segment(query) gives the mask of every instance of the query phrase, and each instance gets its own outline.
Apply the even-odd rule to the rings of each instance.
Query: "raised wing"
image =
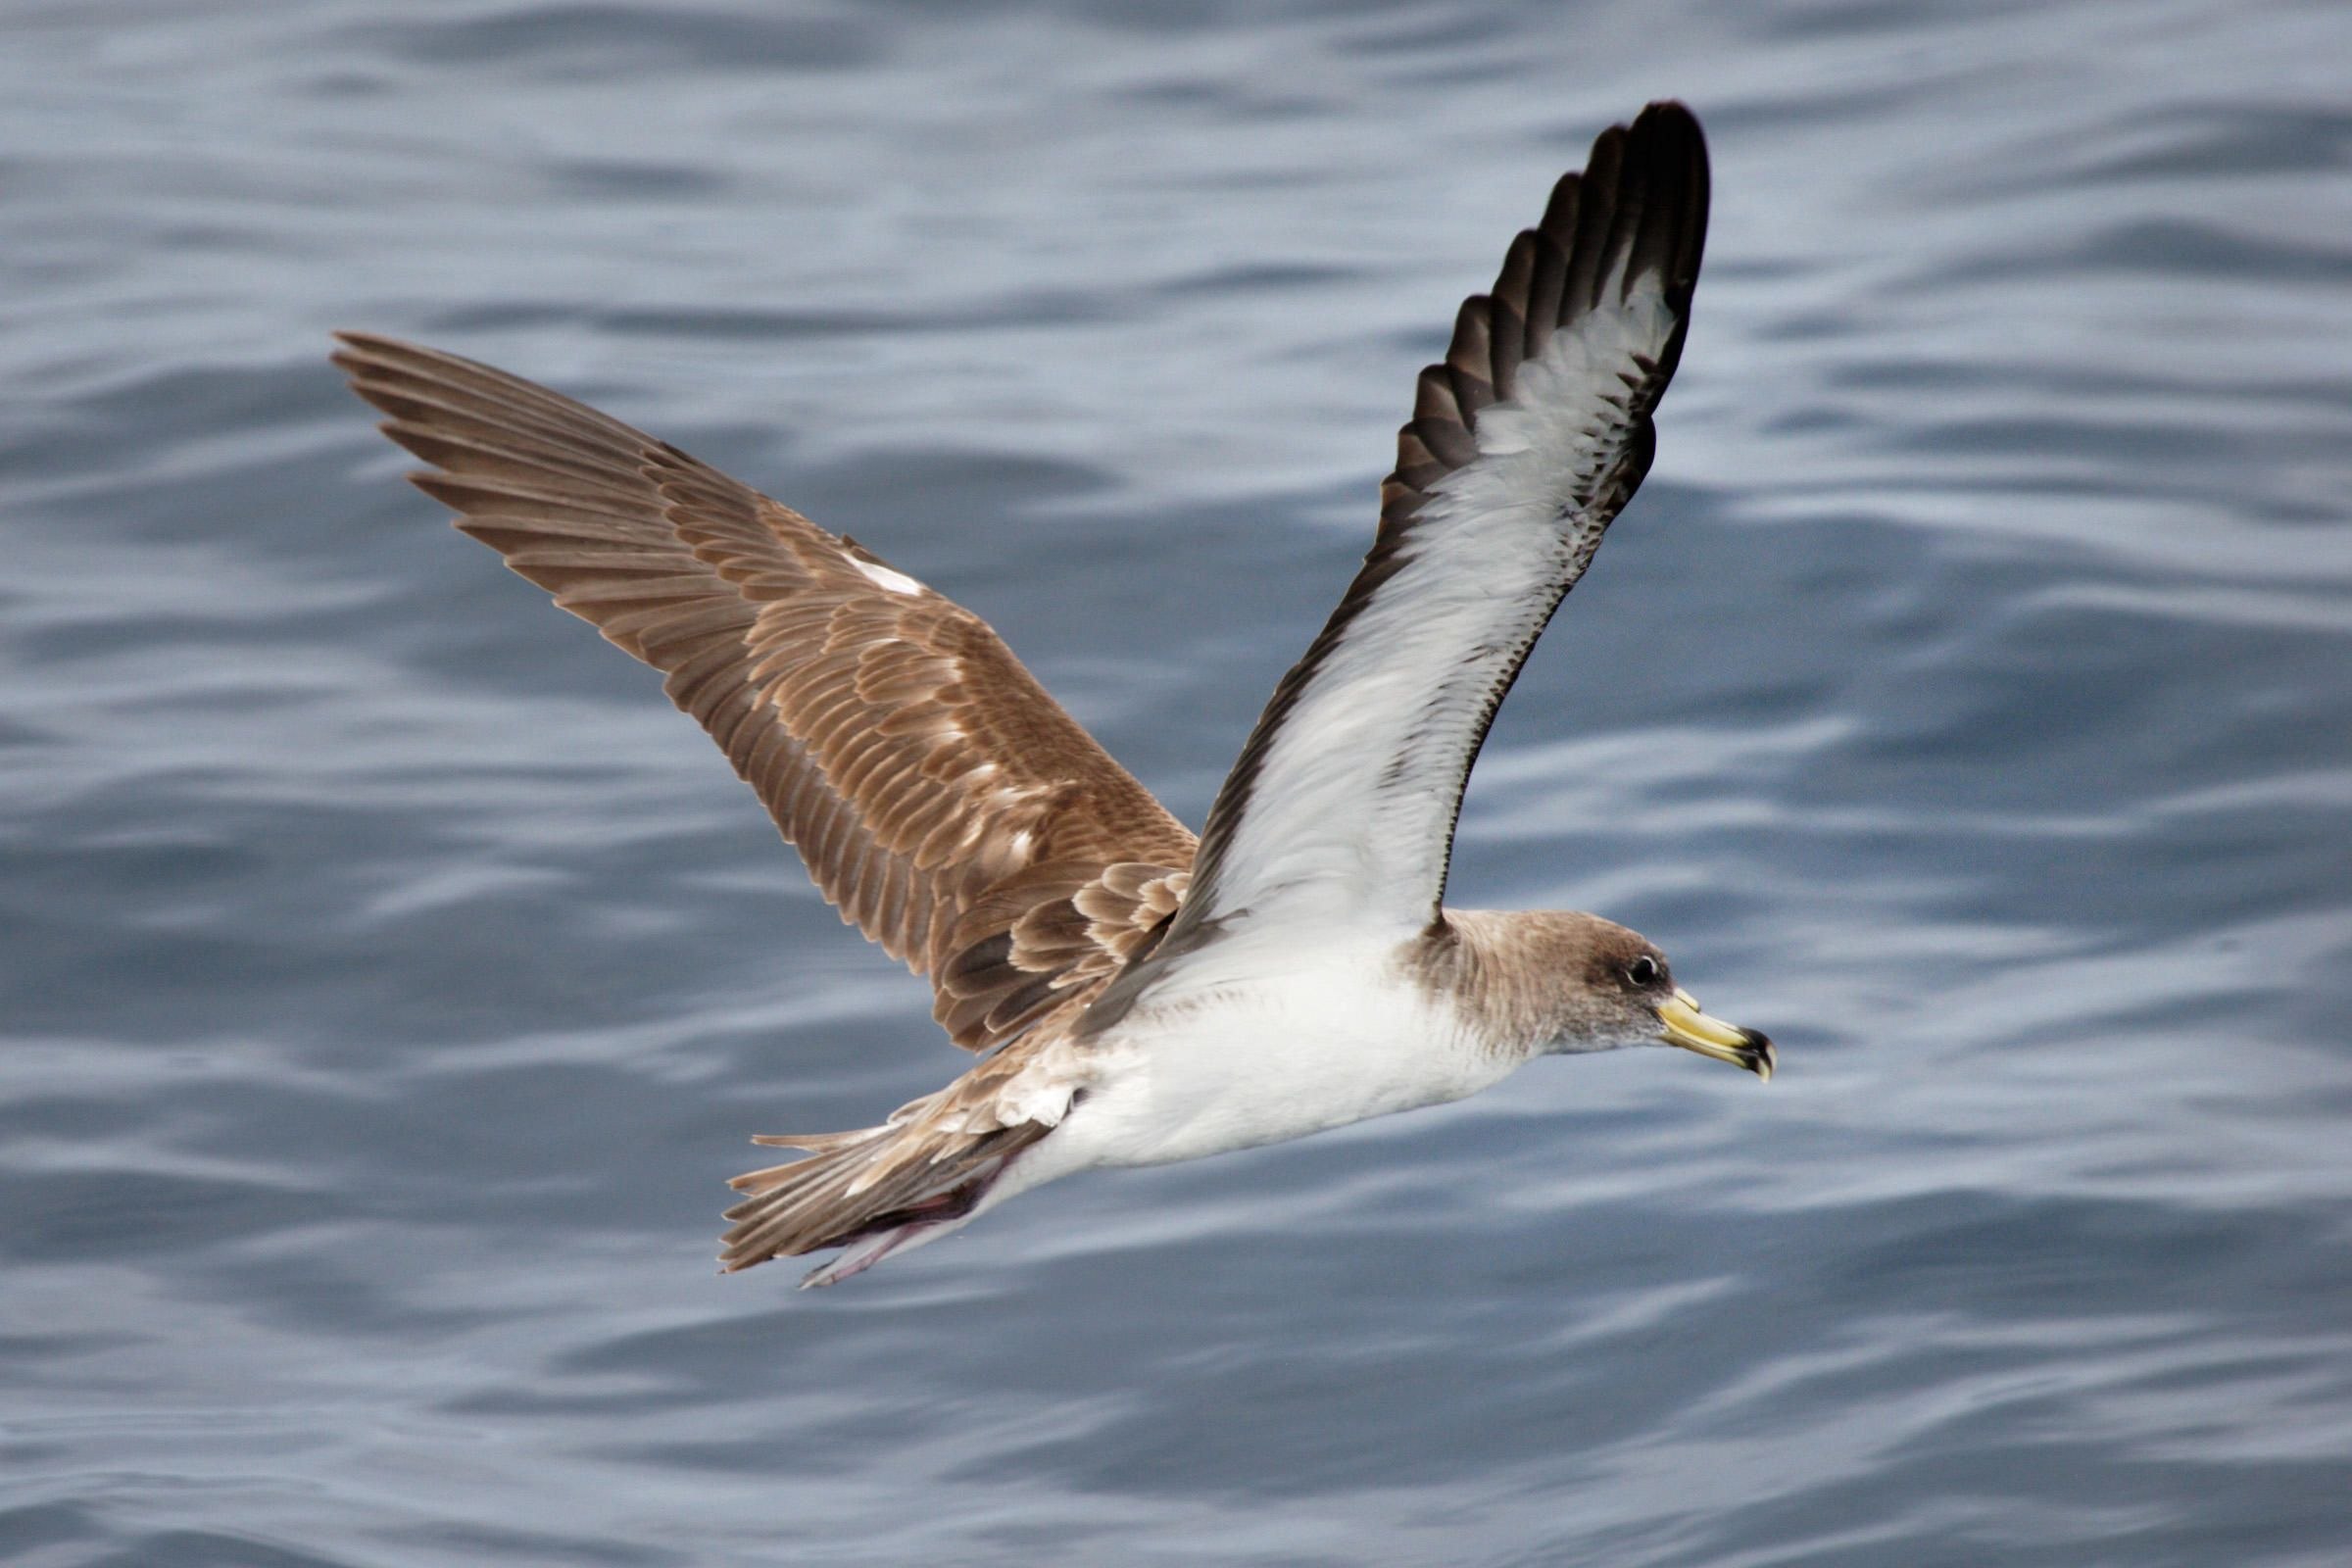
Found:
[[[1195,840],[1037,684],[985,622],[862,549],[678,451],[561,395],[465,359],[374,336],[345,333],[336,360],[360,395],[390,416],[383,432],[434,466],[413,482],[459,513],[457,524],[629,654],[664,672],[666,694],[709,731],[804,857],[814,882],[849,922],[935,983],[935,1014],[957,1045],[986,1050],[1087,995],[1160,926],[1181,897]]]
[[[1414,418],[1400,430],[1397,469],[1384,484],[1382,522],[1371,552],[1324,629],[1279,686],[1211,808],[1186,904],[1157,951],[1170,961],[1235,921],[1254,916],[1424,925],[1438,915],[1462,790],[1495,711],[1544,627],[1646,472],[1654,450],[1651,415],[1677,367],[1701,256],[1710,183],[1699,125],[1681,104],[1659,103],[1597,138],[1587,168],[1558,181],[1541,225],[1516,237],[1493,292],[1464,302],[1446,361],[1422,371]]]

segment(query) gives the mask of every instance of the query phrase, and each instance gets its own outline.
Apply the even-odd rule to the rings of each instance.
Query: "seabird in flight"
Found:
[[[1700,127],[1681,104],[1659,103],[1597,138],[1586,168],[1559,180],[1540,224],[1513,241],[1494,289],[1462,305],[1445,362],[1423,370],[1370,553],[1318,636],[1280,682],[1195,837],[1053,700],[986,623],[875,555],[677,450],[559,394],[457,356],[352,332],[335,358],[394,440],[433,466],[413,479],[518,572],[665,677],[665,692],[715,738],[845,919],[933,983],[935,1019],[977,1061],[949,1085],[862,1130],[758,1137],[801,1156],[737,1178],[723,1267],[843,1248],[803,1282],[827,1285],[956,1229],[1017,1193],[1082,1169],[1196,1159],[1471,1095],[1541,1055],[1675,1045],[1769,1077],[1776,1057],[1765,1036],[1704,1014],[1643,936],[1585,912],[1453,910],[1442,903],[1461,794],[1493,716],[1538,637],[1651,465],[1655,410],[1681,356],[1703,244],[1710,175]]]

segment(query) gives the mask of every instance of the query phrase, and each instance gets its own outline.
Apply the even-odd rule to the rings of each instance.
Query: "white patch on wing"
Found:
[[[923,586],[911,578],[885,565],[852,558],[852,563],[861,574],[888,592],[906,596],[914,596],[923,592]]]

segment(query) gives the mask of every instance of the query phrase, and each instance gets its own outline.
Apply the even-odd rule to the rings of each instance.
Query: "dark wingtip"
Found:
[[[1629,171],[1639,157],[1650,180],[1680,198],[1671,217],[1659,225],[1643,251],[1671,268],[1670,289],[1685,306],[1697,276],[1702,256],[1711,193],[1710,158],[1704,131],[1694,114],[1680,100],[1659,100],[1647,105],[1636,119],[1629,132]]]
[[[1407,526],[1435,482],[1475,456],[1477,420],[1485,407],[1514,395],[1520,364],[1540,353],[1554,330],[1601,303],[1600,293],[1615,280],[1659,274],[1669,306],[1686,326],[1700,268],[1710,200],[1709,159],[1704,133],[1694,113],[1679,99],[1648,103],[1628,124],[1611,125],[1595,136],[1585,163],[1556,179],[1541,221],[1514,238],[1492,290],[1469,297],[1457,318],[1446,359],[1423,371],[1413,417],[1399,431],[1396,465],[1383,488],[1383,527],[1392,530]],[[1650,373],[1659,392],[1679,365],[1684,332],[1678,329]]]

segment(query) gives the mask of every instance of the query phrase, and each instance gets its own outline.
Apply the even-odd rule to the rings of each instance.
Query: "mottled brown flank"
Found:
[[[880,559],[673,448],[558,394],[467,360],[381,338],[347,333],[337,360],[361,395],[390,416],[384,433],[436,467],[413,480],[459,513],[458,525],[634,657],[665,672],[667,695],[713,736],[846,920],[936,983],[935,1014],[956,1044],[985,1051],[1098,987],[1172,909],[1193,857],[1194,839],[1054,701],[982,620],[931,591],[894,593],[858,568]]]
[[[1647,1019],[1655,1004],[1628,982],[1626,971],[1635,959],[1647,955],[1660,966],[1659,993],[1672,986],[1662,953],[1636,932],[1594,915],[1570,911],[1450,910],[1399,957],[1405,968],[1431,995],[1449,999],[1477,1024],[1491,1049],[1505,1055],[1527,1055],[1565,1036],[1601,1036],[1630,1018]]]
[[[1709,165],[1702,131],[1684,105],[1667,101],[1646,107],[1630,127],[1612,126],[1597,137],[1586,168],[1558,179],[1540,225],[1516,236],[1491,293],[1471,296],[1461,306],[1446,359],[1420,372],[1413,417],[1398,430],[1396,467],[1383,483],[1381,524],[1362,565],[1319,635],[1281,681],[1221,788],[1202,830],[1191,905],[1168,935],[1167,952],[1177,956],[1200,945],[1205,934],[1196,929],[1225,914],[1219,899],[1220,869],[1276,738],[1308,686],[1372,599],[1411,564],[1423,508],[1438,482],[1477,458],[1478,413],[1516,394],[1519,367],[1542,354],[1555,333],[1622,296],[1622,284],[1651,272],[1661,277],[1675,327],[1655,363],[1638,362],[1614,403],[1622,444],[1601,471],[1576,476],[1587,525],[1562,558],[1559,577],[1487,690],[1473,695],[1481,708],[1453,778],[1453,814],[1486,731],[1550,614],[1586,569],[1610,520],[1638,489],[1655,453],[1651,416],[1679,365],[1702,256],[1710,198]],[[1432,915],[1443,905],[1443,878],[1429,894]],[[1432,663],[1432,686],[1449,677],[1442,663]],[[1366,766],[1393,764],[1396,760],[1370,758]]]

